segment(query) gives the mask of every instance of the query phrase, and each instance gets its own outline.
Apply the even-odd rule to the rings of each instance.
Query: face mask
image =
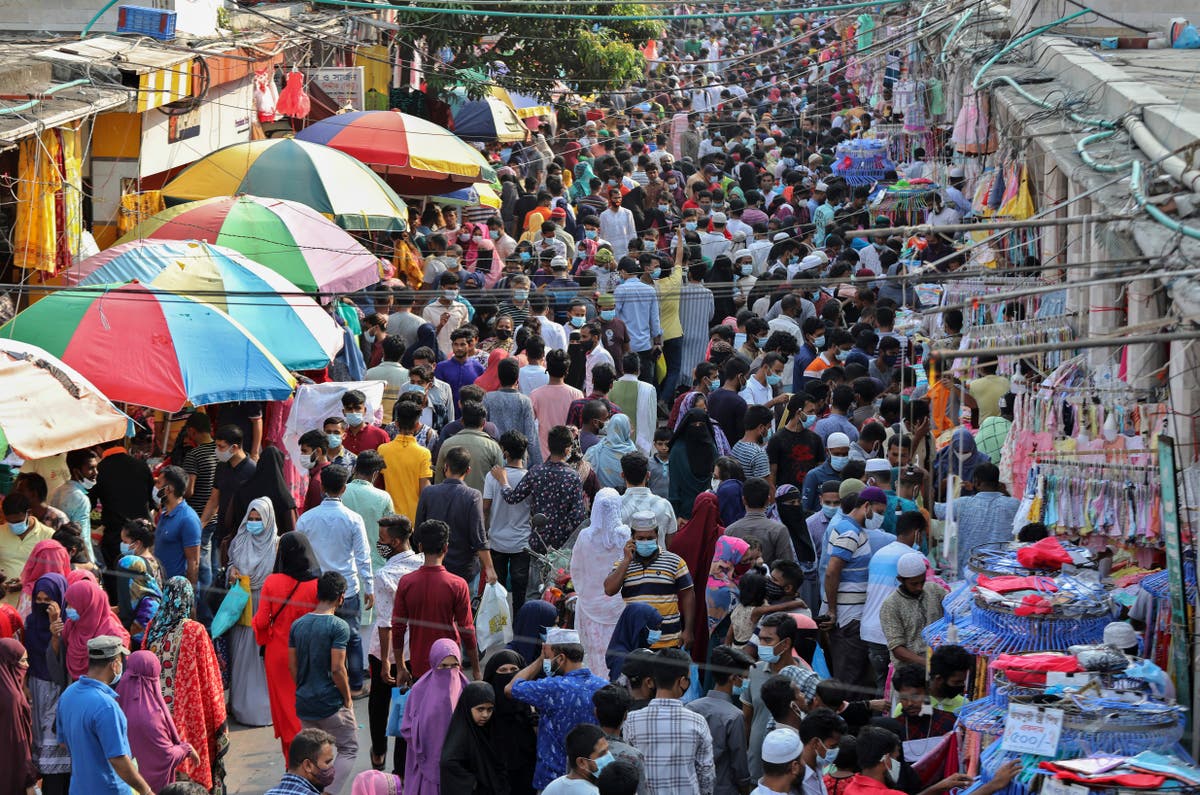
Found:
[[[602,320],[607,321],[613,320],[616,316],[616,309],[609,309],[607,310],[601,310],[599,314]]]
[[[123,555],[128,555],[133,554],[133,546],[124,542],[120,542],[120,553]]]
[[[654,644],[660,641],[662,634],[661,628],[657,630],[648,630],[647,635],[647,643],[652,646]]]
[[[216,459],[220,462],[229,462],[234,454],[231,448],[227,448],[224,450],[215,450],[214,454]],[[86,488],[90,488],[95,485],[95,480],[90,481],[83,481]]]
[[[342,445],[342,438],[341,434],[328,434],[327,438],[330,449],[339,449]]]
[[[865,520],[865,527],[868,529],[878,529],[882,527],[884,518],[883,514],[873,514]]]
[[[824,516],[828,518],[832,518],[836,513],[839,507],[834,505],[827,505],[821,504],[821,510]]]
[[[825,335],[813,338],[813,345],[818,348],[824,347],[825,343]]]
[[[531,252],[527,251],[519,251],[519,256],[522,261],[527,261],[531,259]]]
[[[778,662],[780,658],[780,655],[775,653],[773,647],[767,646],[758,646],[757,651],[758,659],[763,662],[772,663]]]
[[[747,263],[740,266],[740,272],[742,276],[751,276],[753,273],[753,263]]]
[[[765,586],[765,591],[767,599],[770,602],[777,600],[783,595],[783,588],[772,579],[767,579]]]
[[[77,621],[79,620],[79,613],[75,608],[71,607],[67,607],[64,611],[65,616],[68,620]]]
[[[815,414],[807,415],[802,422],[802,426],[806,429],[810,429],[816,424],[817,418]]]
[[[570,321],[571,325],[575,328],[582,328],[585,324],[586,320],[586,316],[571,316]]]
[[[901,764],[899,760],[894,758],[890,758],[888,766],[888,775],[890,776],[893,783],[898,782],[901,770]]]
[[[458,290],[454,289],[447,289],[443,291],[443,297],[448,301],[454,302],[457,299],[459,294]]]
[[[527,300],[529,296],[529,290],[514,290],[513,295],[513,302],[523,302]]]
[[[328,789],[334,781],[335,775],[335,767],[331,765],[327,768],[318,768],[314,776],[314,784],[319,790],[324,791]]]
[[[20,536],[27,532],[28,528],[28,520],[15,523],[8,523],[11,530],[15,535]]]
[[[301,457],[297,462],[300,467],[307,470],[312,469],[316,463],[312,455],[307,456],[309,457]]]
[[[97,481],[94,479],[84,479],[79,482],[85,490],[89,490],[95,487]],[[219,461],[227,461],[232,454],[231,452],[224,458],[221,457],[220,451],[216,451],[216,456]]]
[[[670,205],[663,204],[659,204],[658,207],[659,212],[665,214],[670,211]]]
[[[685,229],[688,231],[696,231],[697,227],[698,227],[698,223],[694,221],[689,221],[685,223]]]
[[[782,381],[782,376],[777,374],[772,373],[767,375],[766,381],[769,386],[775,386],[779,385]]]
[[[350,426],[358,426],[363,424],[364,420],[364,414],[360,412],[353,412],[344,414],[344,417]]]
[[[640,540],[635,542],[636,551],[639,556],[644,557],[651,557],[658,551],[658,544],[656,540]]]
[[[246,525],[246,529],[250,534],[255,535],[261,534],[264,529],[264,522],[260,520],[247,520]]]
[[[830,456],[830,465],[833,470],[840,472],[849,462],[849,456]]]
[[[382,542],[376,542],[376,549],[379,555],[386,560],[393,556],[395,553],[391,546]]]

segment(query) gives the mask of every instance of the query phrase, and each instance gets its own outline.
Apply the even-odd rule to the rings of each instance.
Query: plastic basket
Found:
[[[175,36],[177,13],[173,10],[127,5],[118,6],[118,15],[117,32],[143,35],[162,41],[174,40]]]

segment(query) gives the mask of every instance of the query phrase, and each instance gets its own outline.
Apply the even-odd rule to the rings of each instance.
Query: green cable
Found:
[[[669,15],[662,14],[624,15],[537,13],[486,10],[470,8],[443,8],[423,6],[402,6],[393,4],[364,2],[357,0],[312,0],[317,4],[325,4],[351,8],[393,11],[404,13],[425,13],[457,16],[508,17],[539,19],[594,21],[667,21],[742,17],[783,16],[833,12],[868,7],[905,3],[909,0],[870,0],[809,8],[778,9],[697,14]]]

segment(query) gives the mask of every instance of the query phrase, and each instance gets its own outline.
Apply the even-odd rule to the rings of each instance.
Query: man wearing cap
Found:
[[[604,583],[605,594],[611,596],[620,593],[627,604],[633,602],[643,602],[655,608],[662,617],[661,638],[651,648],[658,649],[690,647],[693,636],[693,626],[695,593],[693,580],[686,564],[681,557],[663,548],[659,541],[659,526],[656,517],[648,512],[638,512],[630,518],[632,537],[625,545],[623,558],[616,563]]]
[[[57,741],[69,750],[71,761],[71,795],[127,795],[129,788],[140,795],[152,795],[152,789],[137,771],[132,759],[128,740],[126,716],[119,705],[114,687],[122,676],[125,658],[130,652],[121,638],[103,634],[87,641],[88,672],[65,690],[58,703],[56,723]],[[15,751],[11,750],[8,764],[15,764]],[[189,755],[196,764],[200,759],[192,749]]]
[[[898,585],[884,600],[879,610],[879,624],[893,664],[925,662],[926,645],[922,633],[927,626],[943,616],[942,601],[947,591],[936,582],[927,578],[928,563],[921,553],[909,550],[896,561],[896,580]]]
[[[830,655],[831,671],[835,678],[850,685],[872,685],[867,644],[861,639],[860,630],[867,594],[868,571],[871,554],[869,539],[865,528],[873,516],[874,506],[887,502],[881,489],[871,487],[842,498],[840,517],[827,530],[828,563],[824,573],[824,619],[821,628],[830,631]]]
[[[896,525],[896,540],[875,551],[870,560],[868,571],[867,600],[860,632],[861,637],[867,643],[875,676],[877,692],[882,693],[890,660],[887,639],[881,625],[881,610],[884,603],[897,589],[896,585],[899,574],[899,561],[914,551],[919,534],[928,527],[924,515],[917,510],[902,514]]]
[[[538,711],[537,761],[533,781],[534,789],[544,789],[551,781],[567,772],[565,745],[568,732],[580,724],[594,722],[593,694],[609,683],[594,674],[584,665],[584,650],[578,631],[554,627],[549,629],[541,650],[542,654],[517,673],[504,689],[507,696],[535,707]]]

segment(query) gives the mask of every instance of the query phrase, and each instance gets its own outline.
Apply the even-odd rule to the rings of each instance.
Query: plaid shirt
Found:
[[[651,795],[675,795],[679,793],[713,794],[715,781],[712,738],[705,718],[686,708],[678,699],[654,698],[645,708],[629,713],[623,731],[624,740],[643,752],[646,762],[646,775]]]
[[[264,795],[320,795],[320,791],[305,779],[297,775],[290,773],[285,773],[277,786],[267,791]]]

